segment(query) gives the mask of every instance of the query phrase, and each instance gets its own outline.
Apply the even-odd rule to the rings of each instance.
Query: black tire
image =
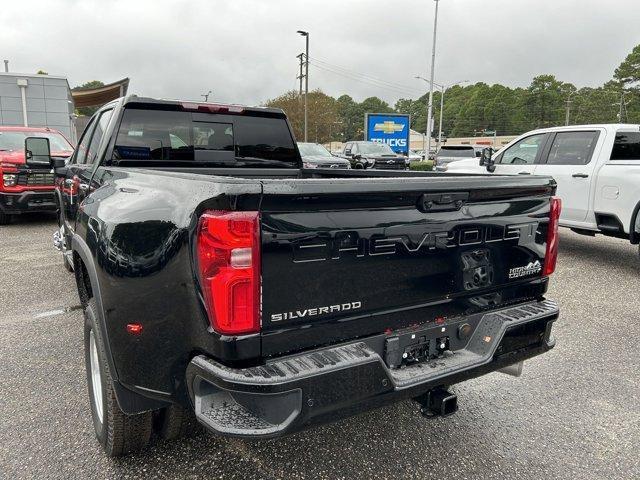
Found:
[[[63,253],[62,255],[63,261],[63,265],[65,269],[66,270],[71,273],[74,271],[71,263],[68,258],[68,256]]]
[[[157,428],[158,436],[164,440],[173,440],[194,435],[200,431],[199,425],[192,410],[188,409],[176,404],[174,404],[159,411],[159,424]]]
[[[0,225],[5,225],[9,224],[11,220],[11,216],[2,212],[0,212]]]
[[[97,321],[98,317],[95,300],[90,298],[84,310],[85,323],[84,332],[85,362],[89,397],[94,427],[97,439],[108,456],[115,457],[142,450],[148,446],[151,437],[152,429],[153,412],[148,412],[132,415],[127,415],[120,409],[115,395],[113,381],[110,373],[101,332]],[[98,366],[99,376],[96,380],[100,385],[100,391],[97,396],[102,399],[101,406],[97,405],[94,393],[94,378],[92,374],[91,341],[92,335]]]

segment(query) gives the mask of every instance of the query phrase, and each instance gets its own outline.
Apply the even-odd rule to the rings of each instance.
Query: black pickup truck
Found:
[[[559,203],[552,178],[301,168],[301,159],[285,115],[281,110],[155,100],[130,96],[106,105],[94,115],[69,162],[50,160],[58,179],[62,237],[55,242],[72,263],[85,318],[84,339],[90,404],[97,437],[109,456],[141,449],[153,438],[179,436],[193,416],[212,433],[268,439],[403,399],[417,399],[425,416],[455,412],[457,398],[446,389],[449,385],[497,370],[516,370],[520,363],[555,346],[551,328],[559,308],[544,296],[556,262]]]

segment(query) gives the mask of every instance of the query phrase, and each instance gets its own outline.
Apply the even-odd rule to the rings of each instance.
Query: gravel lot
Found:
[[[550,295],[561,304],[561,318],[555,325],[556,349],[525,364],[524,374],[519,379],[496,373],[456,386],[461,411],[446,419],[427,420],[418,415],[417,404],[406,402],[279,440],[257,443],[216,438],[205,433],[185,440],[156,445],[145,453],[116,460],[106,459],[95,440],[90,418],[83,361],[81,312],[71,309],[78,304],[73,277],[63,269],[60,256],[51,247],[51,236],[57,224],[50,216],[23,218],[0,230],[0,478],[373,478],[640,478],[640,395],[638,341],[640,337],[640,262],[636,248],[621,240],[584,237],[563,230],[559,268],[553,279]],[[37,316],[55,310],[59,312],[46,316]]]

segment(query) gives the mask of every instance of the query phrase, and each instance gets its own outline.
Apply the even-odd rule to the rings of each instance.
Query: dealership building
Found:
[[[60,131],[75,144],[77,136],[74,120],[74,103],[67,78],[47,75],[8,73],[0,73],[0,125],[13,125],[37,127],[49,127]]]

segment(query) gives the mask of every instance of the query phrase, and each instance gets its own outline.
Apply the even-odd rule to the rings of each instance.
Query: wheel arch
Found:
[[[97,314],[96,321],[104,342],[105,353],[113,381],[115,394],[119,405],[122,411],[128,414],[134,414],[166,407],[168,403],[144,396],[131,390],[120,383],[112,353],[111,346],[106,325],[99,280],[94,260],[88,245],[79,235],[73,234],[71,247],[73,252],[76,281],[81,302],[84,307],[90,298],[95,298]]]
[[[640,200],[634,208],[633,213],[631,217],[631,221],[629,231],[629,237],[632,244],[636,244],[640,243]]]

